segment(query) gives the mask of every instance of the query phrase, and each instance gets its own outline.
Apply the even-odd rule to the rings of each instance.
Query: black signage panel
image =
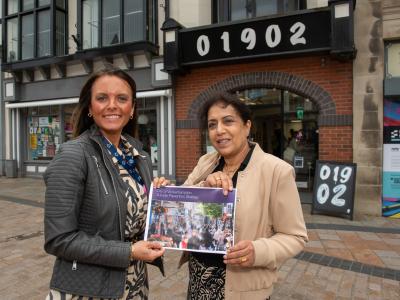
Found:
[[[212,61],[220,61],[252,57],[259,57],[283,54],[330,50],[330,41],[331,23],[330,10],[320,10],[306,13],[274,17],[260,18],[232,23],[225,25],[215,25],[199,27],[195,29],[184,29],[179,32],[180,52],[182,65],[190,65]]]
[[[317,161],[314,180],[314,188],[312,206],[312,213],[319,212],[341,216],[349,216],[353,220],[354,197],[356,170],[356,164],[352,163],[345,163],[330,161]]]
[[[400,144],[400,126],[385,126],[384,128],[384,132],[383,143],[386,144]]]

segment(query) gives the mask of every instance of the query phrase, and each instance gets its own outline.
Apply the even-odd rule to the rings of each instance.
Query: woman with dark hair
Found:
[[[237,198],[234,229],[235,245],[230,246],[226,255],[193,252],[183,255],[181,262],[189,261],[189,274],[188,299],[269,299],[272,292],[272,285],[277,279],[277,270],[286,259],[294,256],[302,250],[307,240],[307,235],[298,193],[294,178],[294,170],[289,164],[274,156],[263,152],[259,145],[248,140],[251,127],[251,112],[247,105],[232,94],[221,93],[204,103],[200,115],[201,125],[207,130],[209,138],[216,151],[202,156],[184,184],[206,187],[221,187],[225,196],[235,187],[237,191]]]
[[[165,251],[159,243],[143,241],[146,220],[148,193],[152,181],[152,167],[148,154],[142,151],[142,144],[133,137],[136,124],[136,86],[134,80],[122,70],[110,66],[105,69],[93,74],[84,85],[81,92],[78,105],[74,113],[74,139],[62,145],[44,175],[46,185],[45,208],[45,251],[56,256],[48,299],[72,299],[83,297],[107,299],[148,299],[148,282],[145,262],[157,261],[162,268],[161,256]],[[154,187],[164,186],[170,182],[163,177],[153,179]]]

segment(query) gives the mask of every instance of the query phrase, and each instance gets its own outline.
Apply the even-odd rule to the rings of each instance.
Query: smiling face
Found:
[[[127,82],[116,76],[105,75],[100,77],[93,83],[91,91],[91,97],[89,111],[93,116],[94,121],[104,136],[114,143],[114,139],[118,143],[122,131],[124,127],[128,122],[134,111],[133,104],[133,91]]]
[[[244,122],[243,120],[233,106],[229,105],[225,107],[225,105],[221,103],[217,103],[210,107],[208,114],[208,132],[210,140],[215,149],[226,159],[234,159],[248,147],[247,137],[249,136],[251,125],[251,121]]]

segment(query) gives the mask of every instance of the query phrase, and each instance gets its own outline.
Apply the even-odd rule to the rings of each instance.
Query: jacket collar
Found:
[[[82,134],[88,134],[90,138],[94,139],[95,141],[100,143],[101,145],[101,133],[97,125],[96,124],[92,124],[90,128]],[[138,150],[140,154],[143,148],[143,144],[138,140],[127,134],[123,132],[122,134],[125,139],[137,150]]]

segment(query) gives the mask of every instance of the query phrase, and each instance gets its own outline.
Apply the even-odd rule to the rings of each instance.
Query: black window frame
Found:
[[[8,1],[4,0],[2,9],[3,9],[2,23],[6,24],[9,19],[17,18],[18,30],[18,54],[16,59],[12,61],[8,61],[7,27],[8,26],[3,26],[2,30],[3,56],[3,61],[9,63],[13,63],[57,56],[63,56],[67,54],[68,48],[68,1],[64,0],[64,8],[58,7],[55,0],[50,1],[48,5],[39,6],[39,0],[34,0],[34,8],[23,11],[23,0],[18,0],[18,7],[17,12],[9,15],[6,13],[8,9]],[[39,13],[46,10],[50,11],[50,54],[45,56],[38,56],[38,17]],[[34,53],[33,58],[22,59],[22,17],[31,14],[33,15],[34,37]],[[65,31],[64,42],[64,50],[61,54],[56,52],[56,11],[60,11],[65,14],[64,27]]]
[[[212,23],[230,22],[232,21],[231,16],[231,0],[212,0]],[[283,0],[276,0],[279,6],[279,10],[276,14],[283,14],[288,13],[283,10]],[[299,0],[299,6],[298,10],[306,9],[307,5],[306,4],[306,0]],[[251,2],[249,7],[252,8],[251,14],[255,15],[255,7],[254,3],[258,0],[247,0]],[[256,18],[256,16],[251,16],[249,19]]]
[[[124,23],[125,19],[124,10],[124,0],[113,0],[115,1],[119,1],[120,7],[120,42],[115,44],[107,45],[103,45],[102,26],[103,28],[103,18],[102,14],[103,8],[103,0],[98,0],[98,29],[97,33],[98,37],[98,47],[88,48],[83,48],[83,2],[86,0],[78,0],[77,5],[77,16],[78,38],[79,43],[77,44],[78,51],[112,47],[139,42],[148,42],[152,43],[156,45],[158,44],[157,24],[158,20],[158,0],[141,0],[143,3],[144,12],[143,25],[143,33],[144,39],[132,42],[125,42],[125,34]],[[153,9],[152,14],[152,19],[154,20],[154,24],[150,27],[149,8],[149,2],[153,2],[152,5]],[[151,36],[154,39],[150,39]],[[152,30],[152,33],[149,31]]]

